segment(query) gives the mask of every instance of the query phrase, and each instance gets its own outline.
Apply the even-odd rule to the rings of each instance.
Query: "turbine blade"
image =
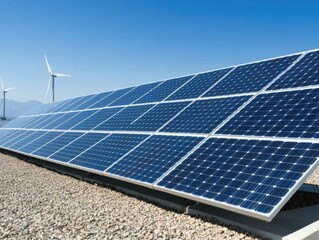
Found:
[[[4,86],[2,76],[1,77],[1,83],[2,91],[6,90],[4,88]]]
[[[3,90],[7,92],[13,90],[15,88],[6,88],[8,89],[5,89]]]
[[[44,55],[47,67],[49,73],[52,75],[52,70],[48,62],[46,55]]]
[[[50,87],[52,79],[50,77],[48,84],[45,98],[47,99]]]
[[[58,77],[71,77],[71,75],[59,74],[61,73],[55,73],[54,75]]]

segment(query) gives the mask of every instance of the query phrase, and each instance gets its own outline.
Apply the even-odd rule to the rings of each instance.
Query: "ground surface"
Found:
[[[256,239],[257,237],[231,226],[224,225],[213,220],[197,218],[167,210],[107,188],[94,185],[69,177],[65,176],[9,156],[0,153],[0,239]],[[309,178],[309,183],[319,184],[319,170]]]

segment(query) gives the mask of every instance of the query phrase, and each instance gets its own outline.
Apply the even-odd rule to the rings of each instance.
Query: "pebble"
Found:
[[[7,155],[0,153],[0,239],[250,239],[260,239],[258,237],[234,227],[219,223],[214,219],[198,218],[164,209],[149,203],[96,184],[92,184],[48,170]],[[314,184],[318,184],[318,177],[311,176],[309,181]]]

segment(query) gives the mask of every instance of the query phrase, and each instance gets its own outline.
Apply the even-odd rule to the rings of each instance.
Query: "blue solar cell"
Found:
[[[131,87],[129,88],[121,89],[113,92],[98,102],[90,106],[90,108],[102,108],[107,106],[111,103],[120,98],[123,96],[124,96],[134,89],[135,88]]]
[[[80,122],[71,129],[75,130],[90,130],[94,128],[98,125],[105,121],[111,117],[119,112],[122,108],[109,108],[105,109],[102,109],[91,115],[87,118]]]
[[[253,210],[262,213],[268,213],[278,207],[278,203],[287,195],[291,187],[295,186],[302,176],[304,172],[314,164],[319,153],[319,144],[271,141],[224,139],[210,138],[199,148],[158,183],[159,186],[189,194],[198,196],[209,199],[219,205],[228,204],[247,210]]]
[[[125,108],[117,114],[110,118],[106,121],[94,128],[94,130],[122,130],[126,128],[127,126],[144,113],[152,107],[154,105],[144,105],[142,106],[137,106],[127,107]]]
[[[19,128],[23,128],[30,129],[34,128],[36,125],[40,124],[46,119],[46,115],[36,115],[38,116],[28,117],[24,122],[19,125]]]
[[[128,93],[115,101],[109,105],[112,106],[127,105],[133,102],[142,97],[150,91],[158,86],[161,82],[156,82],[154,83],[146,84],[138,86]]]
[[[86,102],[89,101],[97,95],[95,94],[90,95],[84,96],[79,98],[79,100],[75,101],[71,104],[67,104],[69,105],[59,109],[60,112],[64,112],[71,111],[78,109],[84,109],[79,106],[84,105],[85,105]]]
[[[95,96],[97,95],[95,94],[91,95],[83,96],[79,98],[75,101],[72,102],[72,104],[69,104],[63,107],[59,108],[59,111],[62,112],[71,111],[77,109],[77,108],[91,99]]]
[[[41,121],[37,121],[35,124],[32,124],[32,128],[35,129],[42,129],[47,125],[51,123],[51,121],[55,121],[57,118],[62,116],[63,114],[61,113],[59,114],[54,114],[44,115],[42,116],[44,117],[38,116],[41,117]],[[31,123],[30,121],[29,123]]]
[[[315,138],[319,137],[318,130],[319,121],[318,117],[319,111],[319,89],[311,89],[309,90],[304,90],[283,92],[268,94],[261,94],[243,109],[220,129],[217,133],[225,134],[246,135],[268,136],[287,137]]]
[[[4,138],[9,134],[15,130],[3,129],[4,128],[1,129],[0,127],[0,143],[3,138]]]
[[[92,133],[86,133],[86,134],[79,138],[74,141],[68,145],[64,147],[51,156],[49,157],[52,159],[64,162],[68,162],[100,141],[104,138],[108,136],[108,134]]]
[[[21,117],[17,118],[13,120],[8,123],[7,123],[3,126],[1,127],[6,128],[20,128],[21,125],[22,127],[22,125],[27,123],[32,117]]]
[[[7,141],[3,142],[2,142],[1,146],[4,147],[8,148],[9,146],[13,144],[17,141],[24,137],[28,134],[28,131],[24,130],[19,130],[15,132],[15,134],[9,136],[11,137],[7,138],[6,137]]]
[[[149,183],[152,183],[164,173],[179,160],[191,150],[194,146],[200,142],[203,138],[195,137],[162,136],[152,136],[122,159],[112,166],[107,172],[123,177],[129,178]]]
[[[50,123],[49,123],[41,128],[45,129],[53,129],[62,124],[68,120],[73,117],[78,113],[76,112],[68,112],[70,113],[57,114],[53,115],[56,117],[54,118],[50,118]]]
[[[133,122],[125,127],[126,130],[137,131],[155,131],[157,130],[167,122],[191,102],[187,101],[185,102],[165,103],[159,104],[154,107],[147,112],[143,115],[142,115]]]
[[[77,112],[74,116],[70,117],[70,118],[54,128],[54,129],[65,130],[66,130],[70,129],[82,121],[86,119],[94,114],[100,110],[89,110],[85,111]]]
[[[74,104],[78,104],[80,101],[82,97],[76,97],[78,98],[69,99],[58,102],[59,104],[55,107],[50,110],[50,114],[51,113],[61,112],[64,109],[68,108],[70,106],[74,106]]]
[[[244,65],[238,67],[227,76],[209,91],[204,95],[205,97],[212,96],[234,94],[242,93],[259,91],[268,84],[274,79],[282,72],[290,66],[300,55],[295,55],[293,56],[285,57]]]
[[[63,147],[67,145],[79,137],[80,137],[84,134],[83,133],[73,132],[67,132],[60,135],[58,136],[51,141],[50,141],[46,144],[44,144],[40,149],[39,147],[36,151],[32,152],[32,154],[43,157],[48,157],[58,151]]]
[[[161,101],[163,100],[169,96],[180,87],[193,77],[195,75],[190,75],[192,76],[188,76],[174,79],[167,80],[160,85],[158,87],[151,91],[147,94],[136,101],[133,103],[139,103],[156,102]]]
[[[95,104],[108,96],[113,92],[105,92],[103,93],[97,94],[95,95],[91,98],[86,101],[81,103],[77,106],[72,109],[73,111],[75,110],[79,110],[90,109],[90,105],[91,106]]]
[[[48,132],[42,131],[28,131],[29,133],[28,135],[21,139],[17,141],[14,142],[16,143],[12,145],[8,148],[15,150],[17,150],[28,144],[38,138],[42,136]]]
[[[319,84],[319,50],[314,52],[310,52],[307,54],[299,61],[288,71],[272,84],[268,89],[276,89],[289,88],[305,86],[311,85],[315,85]]]
[[[47,132],[44,134],[40,134],[40,131],[39,134],[40,135],[38,138],[34,138],[34,140],[28,143],[22,147],[18,149],[19,151],[24,152],[28,154],[34,151],[47,143],[58,136],[64,133],[60,132]]]
[[[199,74],[173,94],[173,95],[168,98],[168,100],[185,99],[191,98],[195,98],[199,97],[204,93],[217,82],[233,68],[226,68],[228,69],[224,69],[205,73]]]
[[[204,100],[200,100],[196,101],[183,111],[175,118],[162,129],[160,130],[163,132],[174,132],[197,133],[209,133],[215,128],[224,120],[242,105],[246,101],[250,98],[248,97],[234,97],[232,98],[227,98]]]
[[[9,141],[10,141],[17,136],[18,136],[22,133],[24,132],[21,130],[9,130],[5,135],[0,138],[0,145],[3,146],[4,146],[5,143]]]
[[[121,134],[120,134],[112,134],[84,152],[73,160],[70,163],[84,167],[88,168],[102,171],[104,170],[131,150],[141,142],[148,136],[146,135]]]
[[[25,145],[26,141],[23,140],[28,139],[33,139],[32,136],[35,132],[36,131],[25,131],[23,134],[19,135],[16,139],[12,139],[12,141],[11,142],[7,142],[4,146],[11,149],[17,149]]]

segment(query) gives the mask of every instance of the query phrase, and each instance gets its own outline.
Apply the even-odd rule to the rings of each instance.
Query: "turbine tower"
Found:
[[[15,88],[4,88],[4,86],[2,76],[1,77],[1,84],[3,96],[3,114],[1,119],[4,120],[6,120],[5,113],[5,101],[6,93],[11,90]]]
[[[71,77],[71,75],[67,75],[58,73],[53,73],[51,68],[48,62],[46,55],[44,55],[48,71],[50,73],[51,77],[49,80],[47,89],[46,94],[46,98],[47,98],[50,87],[51,84],[52,90],[52,100],[54,103],[55,97],[55,78],[58,77]]]

